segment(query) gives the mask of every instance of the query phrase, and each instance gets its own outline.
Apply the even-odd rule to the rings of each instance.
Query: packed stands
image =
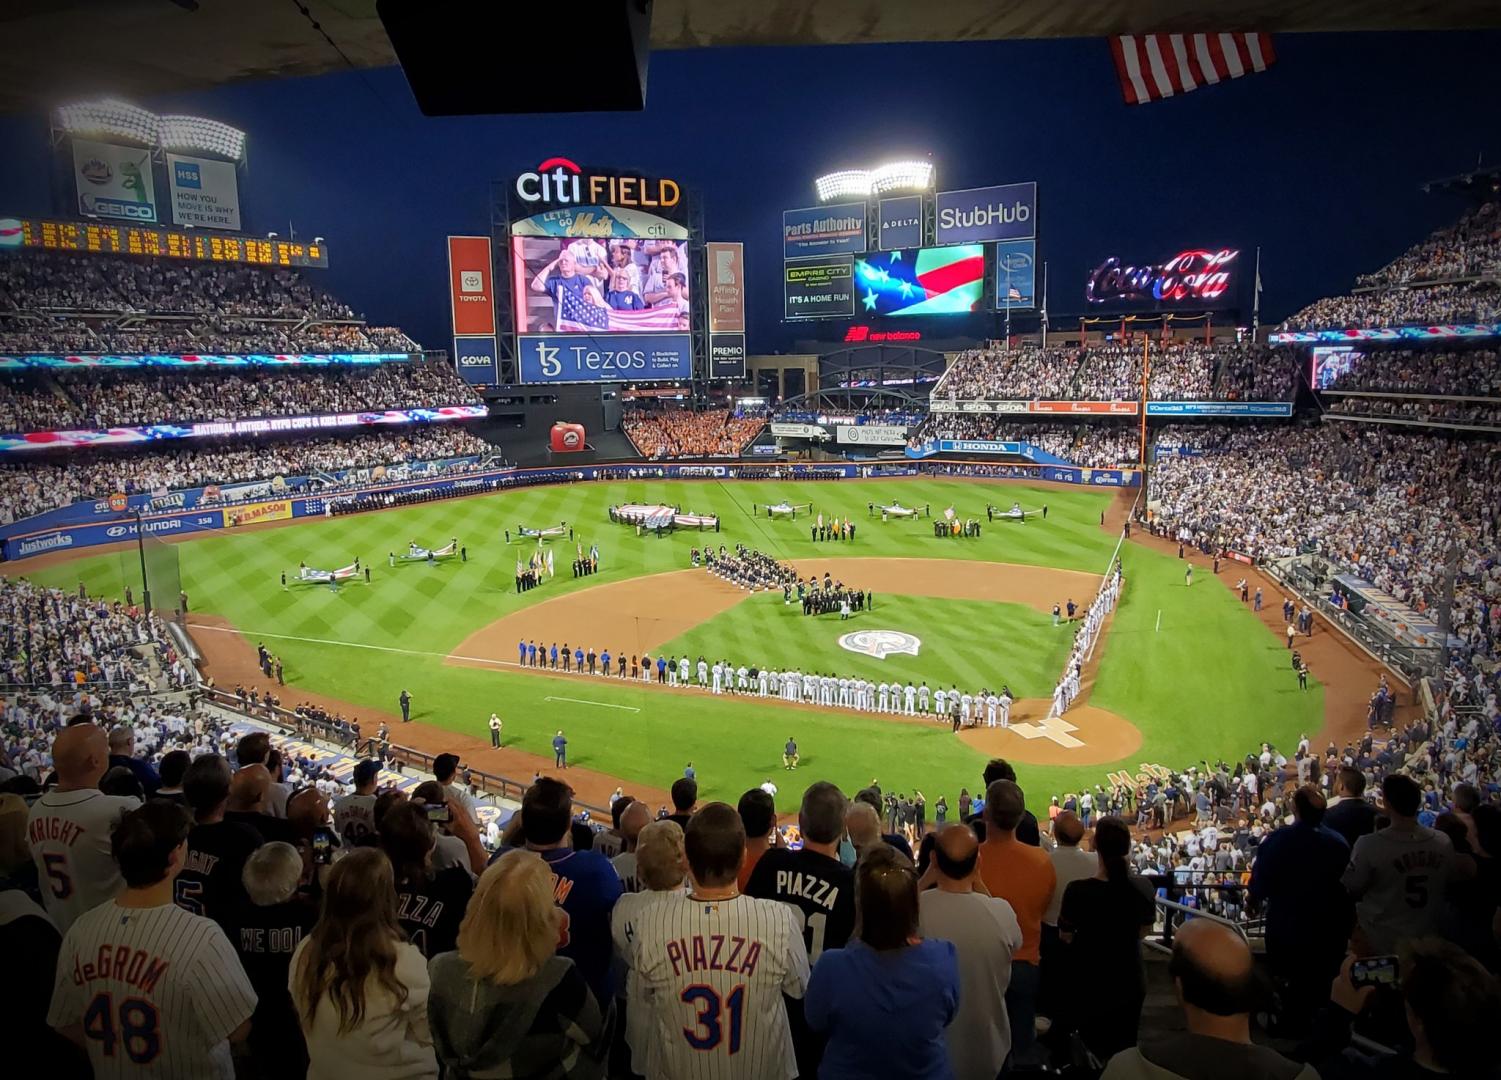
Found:
[[[1078,349],[1024,347],[1008,350],[995,347],[961,352],[932,394],[933,400],[1138,400],[1141,395],[1142,344],[1111,342]],[[1289,400],[1293,386],[1290,354],[1249,343],[1176,341],[1164,347],[1155,342],[1150,345],[1150,395],[1153,400]]]
[[[368,327],[352,309],[295,270],[97,254],[68,254],[28,250],[0,259],[0,351],[22,353],[107,353],[116,354],[257,353],[417,351],[416,343],[394,327]]]
[[[0,523],[6,523],[80,500],[103,498],[114,492],[150,492],[272,478],[312,475],[322,471],[441,459],[489,453],[496,449],[458,423],[417,426],[398,431],[363,431],[346,438],[321,438],[298,441],[237,442],[204,449],[188,448],[165,450],[85,450],[68,452],[62,459],[18,463],[0,462]]]
[[[1326,389],[1342,391],[1365,391],[1414,395],[1457,396],[1501,398],[1501,355],[1495,348],[1477,348],[1460,351],[1433,349],[1416,350],[1402,349],[1390,350],[1374,349],[1354,353],[1348,368],[1328,383]]]
[[[1327,406],[1327,412],[1337,416],[1357,416],[1366,418],[1402,420],[1422,424],[1451,424],[1494,427],[1501,423],[1501,402],[1494,405],[1437,400],[1396,400],[1385,398],[1351,396],[1335,398]]]
[[[1121,464],[1135,464],[1139,458],[1140,436],[1134,424],[1097,423],[1069,425],[1019,421],[999,416],[945,413],[933,413],[927,418],[910,440],[915,445],[940,439],[988,440],[1025,442],[1071,463],[1088,467],[1109,467]]]
[[[1357,277],[1357,287],[1390,287],[1429,281],[1493,276],[1501,271],[1501,202],[1489,201],[1466,213],[1456,224],[1438,230],[1378,271]]]
[[[622,414],[622,428],[643,457],[651,459],[711,457],[736,457],[752,441],[765,425],[765,415],[739,415],[729,408],[700,411],[670,407],[636,408]]]
[[[187,370],[142,369],[65,371],[54,376],[40,369],[0,377],[0,431],[19,432],[336,413],[406,408],[431,408],[476,402],[474,391],[458,377],[449,363],[438,361],[402,362],[376,365],[250,369],[194,368]]]

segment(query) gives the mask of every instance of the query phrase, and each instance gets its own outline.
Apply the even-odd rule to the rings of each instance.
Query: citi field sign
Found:
[[[527,205],[601,205],[642,208],[665,209],[677,206],[681,198],[680,186],[673,180],[583,168],[565,157],[550,157],[540,163],[534,171],[522,173],[516,178],[515,191],[518,198]]]

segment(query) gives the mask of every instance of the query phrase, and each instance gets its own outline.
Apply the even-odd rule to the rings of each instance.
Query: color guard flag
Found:
[[[1121,35],[1111,39],[1112,52],[1126,104],[1140,104],[1189,92],[1206,85],[1265,71],[1276,59],[1270,35],[1257,33],[1220,33],[1216,34],[1165,34]]]
[[[554,559],[552,551],[548,550],[546,554],[546,569],[549,577],[554,577]]]

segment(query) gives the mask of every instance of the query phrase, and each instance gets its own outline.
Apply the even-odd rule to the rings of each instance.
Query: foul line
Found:
[[[188,623],[191,630],[236,634],[245,637],[267,638],[361,649],[406,655],[462,660],[479,664],[523,667],[519,663],[490,658],[474,657],[457,654],[393,647],[339,640],[244,630],[193,623]]]
[[[552,696],[546,696],[543,700],[547,702],[564,702],[582,704],[628,711],[639,712],[639,708],[570,697]]]

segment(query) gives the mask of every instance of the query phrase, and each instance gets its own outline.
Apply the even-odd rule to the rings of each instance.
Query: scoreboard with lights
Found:
[[[0,251],[9,246],[58,251],[110,253],[282,267],[328,267],[327,244],[121,224],[30,219],[0,219]]]

